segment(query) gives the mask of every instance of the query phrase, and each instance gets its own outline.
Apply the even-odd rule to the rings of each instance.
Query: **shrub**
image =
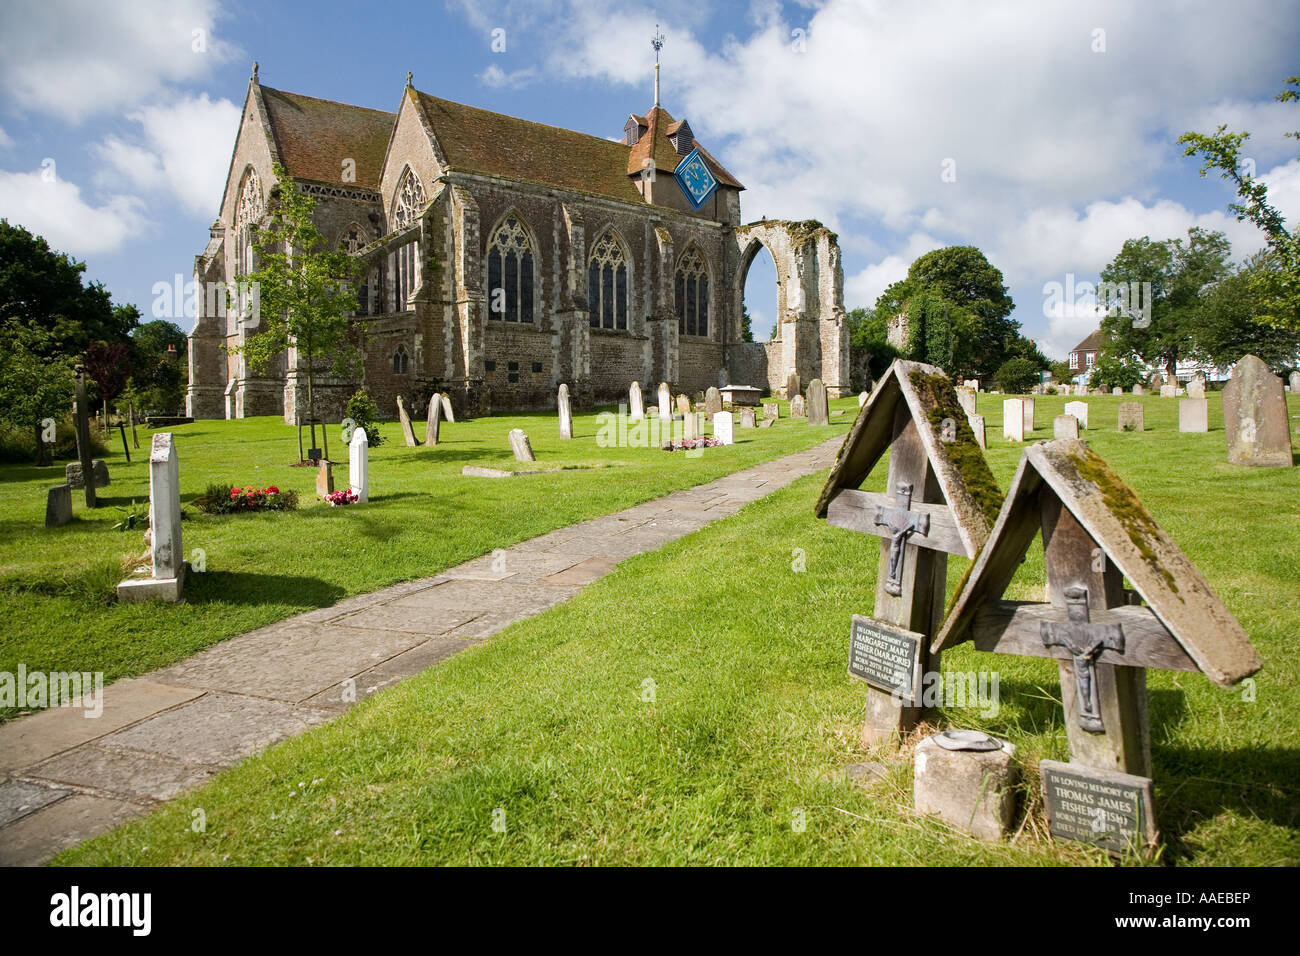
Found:
[[[194,499],[193,505],[205,514],[223,514],[264,511],[281,511],[296,510],[298,503],[298,494],[292,490],[282,490],[273,485],[263,489],[257,489],[252,486],[237,487],[226,484],[210,484],[203,494]]]
[[[356,427],[360,427],[365,429],[370,447],[374,447],[379,445],[383,442],[377,422],[379,411],[378,407],[366,388],[362,387],[355,392],[348,402],[346,408],[346,417],[352,421]]]
[[[1021,357],[1010,359],[999,368],[995,376],[995,380],[1005,393],[1012,394],[1026,394],[1040,381],[1040,370],[1037,364],[1033,360]]]
[[[1098,358],[1092,370],[1089,382],[1090,386],[1111,389],[1118,387],[1127,391],[1144,380],[1146,373],[1140,362],[1134,357],[1117,357],[1103,353]]]

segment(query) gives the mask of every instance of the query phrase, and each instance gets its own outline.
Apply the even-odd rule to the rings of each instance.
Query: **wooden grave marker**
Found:
[[[974,558],[988,538],[1002,498],[951,382],[937,367],[900,360],[894,362],[873,390],[841,448],[815,511],[834,525],[881,538],[874,619],[854,615],[850,644],[850,674],[868,683],[863,744],[894,743],[921,721],[922,711],[912,691],[927,672],[938,670],[938,657],[927,647],[943,618],[948,553]],[[887,449],[890,453],[886,494],[858,490]],[[872,659],[888,666],[870,665]]]

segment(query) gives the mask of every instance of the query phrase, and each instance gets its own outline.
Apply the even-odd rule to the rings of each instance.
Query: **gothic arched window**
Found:
[[[407,374],[409,371],[409,353],[404,345],[399,345],[393,354],[392,360],[393,370],[394,374]]]
[[[391,221],[391,231],[400,231],[410,227],[417,219],[426,202],[423,186],[418,176],[408,167],[404,172],[394,197],[393,210]]]
[[[235,275],[244,275],[254,271],[254,255],[253,246],[254,232],[265,215],[265,208],[260,180],[254,168],[249,166],[242,179],[234,220],[234,229],[236,240],[236,254]]]
[[[698,248],[691,248],[679,261],[675,275],[675,288],[676,310],[679,317],[679,330],[681,334],[707,337],[709,316],[709,276],[707,264]]]
[[[518,217],[513,215],[504,220],[493,235],[488,247],[487,262],[488,272],[489,320],[532,323],[534,319],[534,251],[529,234]]]
[[[629,281],[627,260],[623,247],[610,229],[594,244],[589,264],[588,288],[589,292],[589,321],[592,328],[627,330],[629,307]]]

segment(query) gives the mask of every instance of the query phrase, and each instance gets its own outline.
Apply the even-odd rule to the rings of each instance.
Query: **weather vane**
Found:
[[[656,55],[655,66],[655,87],[654,106],[658,107],[660,102],[659,85],[659,74],[660,68],[659,57],[659,53],[664,44],[665,37],[659,31],[659,25],[656,23],[655,32],[651,39],[651,43]]]

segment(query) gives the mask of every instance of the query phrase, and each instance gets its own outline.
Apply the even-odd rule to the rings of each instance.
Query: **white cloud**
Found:
[[[49,112],[71,122],[150,99],[169,85],[206,78],[212,67],[237,55],[239,50],[216,34],[220,0],[135,0],[130,4],[76,2],[72,0],[43,0],[31,2],[10,1],[0,5],[0,81],[12,106],[23,111]]]
[[[14,145],[14,141],[5,131],[1,126],[0,129],[0,149],[9,149]]]
[[[845,280],[845,308],[872,307],[881,293],[890,285],[906,277],[909,266],[918,257],[929,251],[943,247],[945,243],[926,233],[918,232],[908,237],[905,247],[901,252],[888,255]]]
[[[112,184],[116,176],[140,190],[165,192],[176,198],[187,212],[206,218],[214,217],[230,162],[229,151],[237,133],[241,116],[241,107],[226,99],[211,100],[205,92],[197,96],[184,96],[166,105],[147,106],[131,114],[128,119],[140,125],[140,133],[130,140],[111,135],[94,149],[106,166],[97,178],[101,184]]]
[[[531,83],[537,72],[532,68],[525,68],[509,72],[505,71],[495,64],[491,64],[483,73],[477,75],[478,79],[486,86],[493,88],[508,89],[519,89]]]
[[[118,251],[125,241],[139,234],[145,224],[138,200],[133,197],[117,195],[107,198],[101,205],[93,206],[84,201],[78,186],[42,170],[28,173],[0,171],[0,216],[46,238],[52,248],[81,257],[93,254]]]

